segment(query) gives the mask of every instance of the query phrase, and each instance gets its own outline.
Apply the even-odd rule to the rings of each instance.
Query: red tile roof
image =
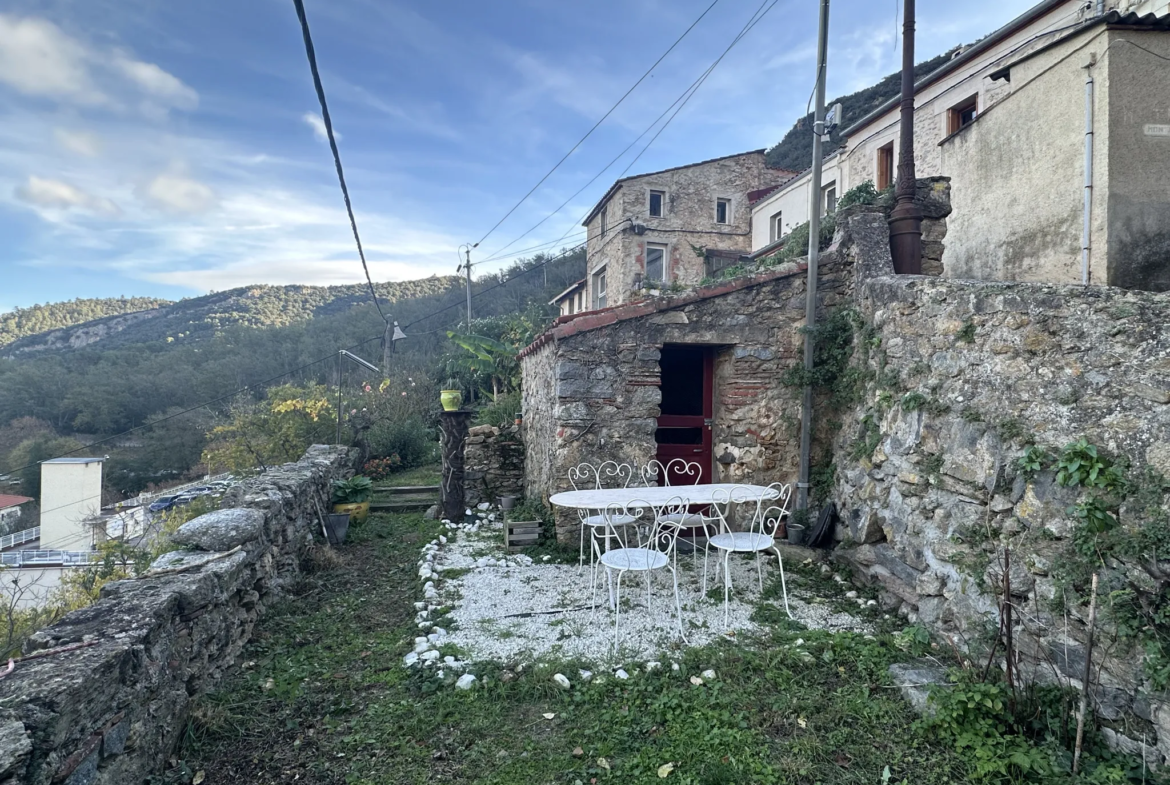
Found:
[[[754,275],[732,278],[693,289],[677,295],[658,296],[597,310],[585,311],[557,318],[551,326],[518,354],[518,358],[523,359],[551,341],[594,330],[616,323],[662,311],[669,310],[765,283],[777,279],[799,274],[807,270],[807,262],[800,262],[795,269],[787,266],[758,273]]]
[[[15,495],[0,494],[0,509],[4,509],[14,507],[34,500],[32,497],[27,497]]]

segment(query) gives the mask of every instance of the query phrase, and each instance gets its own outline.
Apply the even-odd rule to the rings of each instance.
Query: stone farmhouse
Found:
[[[724,266],[728,259],[736,260],[751,250],[751,212],[749,204],[754,193],[789,179],[795,173],[766,167],[763,149],[621,179],[615,182],[584,220],[587,231],[587,273],[584,302],[588,310],[620,305],[638,297],[642,291],[695,285]],[[578,293],[571,288],[554,302]]]
[[[1157,291],[1170,290],[1170,202],[1164,185],[1170,178],[1170,57],[1170,5],[1163,0],[1045,0],[972,46],[958,49],[948,63],[918,80],[916,87],[915,154],[918,177],[950,177],[955,215],[948,228],[946,277],[971,279],[1075,283],[1088,282]],[[899,151],[899,109],[896,97],[845,128],[843,146],[825,159],[821,210],[831,211],[839,194],[868,180],[881,190],[894,183]],[[808,220],[810,173],[806,171],[752,204],[752,249],[758,256],[771,252],[792,228]]]

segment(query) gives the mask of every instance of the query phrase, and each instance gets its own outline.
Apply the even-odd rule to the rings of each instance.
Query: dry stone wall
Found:
[[[1129,464],[1127,475],[1135,486],[1144,483],[1145,500],[1139,504],[1134,490],[1116,513],[1123,531],[1140,534],[1166,524],[1166,491],[1148,477],[1170,475],[1170,297],[1105,288],[888,276],[867,281],[858,288],[860,313],[869,327],[869,385],[838,437],[835,498],[846,524],[837,557],[852,564],[859,579],[880,588],[885,604],[966,649],[997,625],[1004,550],[1009,550],[1021,673],[1038,679],[1079,685],[1086,655],[1088,609],[1084,582],[1069,578],[1068,558],[1080,530],[1074,506],[1095,496],[1095,491],[1057,484],[1051,458],[1082,436],[1116,464]],[[1121,635],[1111,605],[1135,594],[1155,606],[1165,601],[1170,569],[1169,541],[1161,551],[1105,555],[1100,561],[1102,607],[1099,646],[1093,651],[1094,702],[1119,747],[1145,754],[1152,763],[1170,755],[1170,706],[1167,694],[1153,689],[1140,644]],[[1018,461],[1033,444],[1051,456],[1039,471],[1022,471]]]
[[[473,506],[482,502],[497,503],[498,497],[508,495],[523,496],[523,486],[525,449],[520,437],[520,428],[517,424],[501,428],[489,425],[482,425],[470,428],[464,451],[464,472],[465,504]]]
[[[251,636],[254,623],[300,574],[302,561],[315,539],[321,540],[321,520],[332,480],[352,473],[346,449],[314,445],[300,461],[270,471],[235,488],[223,502],[225,508],[187,522],[173,538],[185,548],[159,558],[144,577],[106,585],[97,604],[72,613],[34,636],[14,671],[0,680],[0,782],[4,785],[123,785],[142,782],[159,771],[183,730],[191,699],[211,687],[232,664]]]

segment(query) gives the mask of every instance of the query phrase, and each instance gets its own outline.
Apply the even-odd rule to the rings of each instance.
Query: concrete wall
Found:
[[[782,181],[791,174],[766,168],[763,152],[754,152],[626,179],[609,199],[606,219],[608,230],[604,237],[600,233],[601,216],[597,214],[588,225],[588,301],[591,308],[594,302],[593,275],[604,264],[608,272],[608,306],[618,305],[633,299],[635,274],[645,273],[645,245],[651,243],[667,246],[669,263],[665,282],[694,286],[706,276],[704,255],[697,249],[707,248],[747,252],[751,250],[751,210],[746,200],[747,193]],[[650,190],[666,192],[663,217],[650,217],[648,211]],[[730,199],[729,223],[716,223],[716,200],[720,198]],[[643,224],[648,228],[644,235],[633,235],[629,223],[619,224],[625,219]]]
[[[101,508],[102,466],[101,460],[87,461],[66,459],[59,461],[47,461],[41,464],[41,499],[40,504],[41,548],[49,550],[89,550],[92,544],[92,534],[85,522],[98,516]]]
[[[1107,76],[1109,95],[1108,115],[1101,124],[1107,132],[1109,160],[1108,180],[1108,281],[1111,285],[1155,291],[1170,291],[1170,105],[1170,63],[1126,42],[1137,44],[1165,58],[1170,58],[1170,33],[1118,29],[1108,32],[1108,51],[1102,67],[1095,70]]]
[[[1101,27],[1096,34],[1069,40],[1011,69],[1012,94],[940,146],[943,170],[951,176],[953,213],[949,225],[946,277],[1014,281],[1080,282],[1083,205],[1085,99],[1085,65],[1092,52],[1103,52],[1106,31]],[[1105,247],[1111,136],[1107,133],[1110,82],[1097,72],[1095,104],[1097,134],[1094,173],[1098,185],[1093,200],[1091,283],[1107,283]]]
[[[191,698],[210,688],[235,661],[265,608],[281,597],[298,576],[306,550],[321,533],[320,509],[327,500],[332,479],[351,474],[345,448],[315,446],[297,463],[276,468],[231,490],[222,503],[236,506],[191,520],[175,535],[191,548],[162,556],[143,578],[107,584],[98,602],[35,634],[26,648],[28,653],[84,644],[66,653],[23,660],[0,684],[0,782],[15,785],[123,785],[143,782],[160,772],[183,731]]]

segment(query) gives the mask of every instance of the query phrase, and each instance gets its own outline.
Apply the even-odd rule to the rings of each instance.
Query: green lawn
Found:
[[[204,783],[285,783],[362,784],[469,783],[519,785],[619,783],[633,785],[663,781],[691,785],[743,785],[747,783],[948,783],[969,781],[967,763],[935,734],[919,728],[886,675],[887,665],[906,656],[886,634],[875,638],[794,630],[787,621],[777,622],[761,641],[718,644],[681,653],[679,673],[668,667],[620,681],[606,674],[603,683],[582,683],[575,662],[530,666],[506,683],[499,667],[475,669],[483,683],[464,693],[400,666],[415,634],[413,604],[420,594],[414,568],[420,546],[438,533],[437,525],[417,515],[372,517],[340,551],[345,565],[307,579],[299,595],[268,613],[246,653],[244,667],[214,694],[198,699],[185,741],[167,782],[189,782],[201,771]],[[710,667],[718,677],[696,686],[689,678]],[[563,692],[550,679],[559,670],[575,684]]]
[[[429,464],[397,472],[384,480],[379,480],[374,483],[374,487],[393,487],[439,485],[441,481],[441,466],[437,464]]]

